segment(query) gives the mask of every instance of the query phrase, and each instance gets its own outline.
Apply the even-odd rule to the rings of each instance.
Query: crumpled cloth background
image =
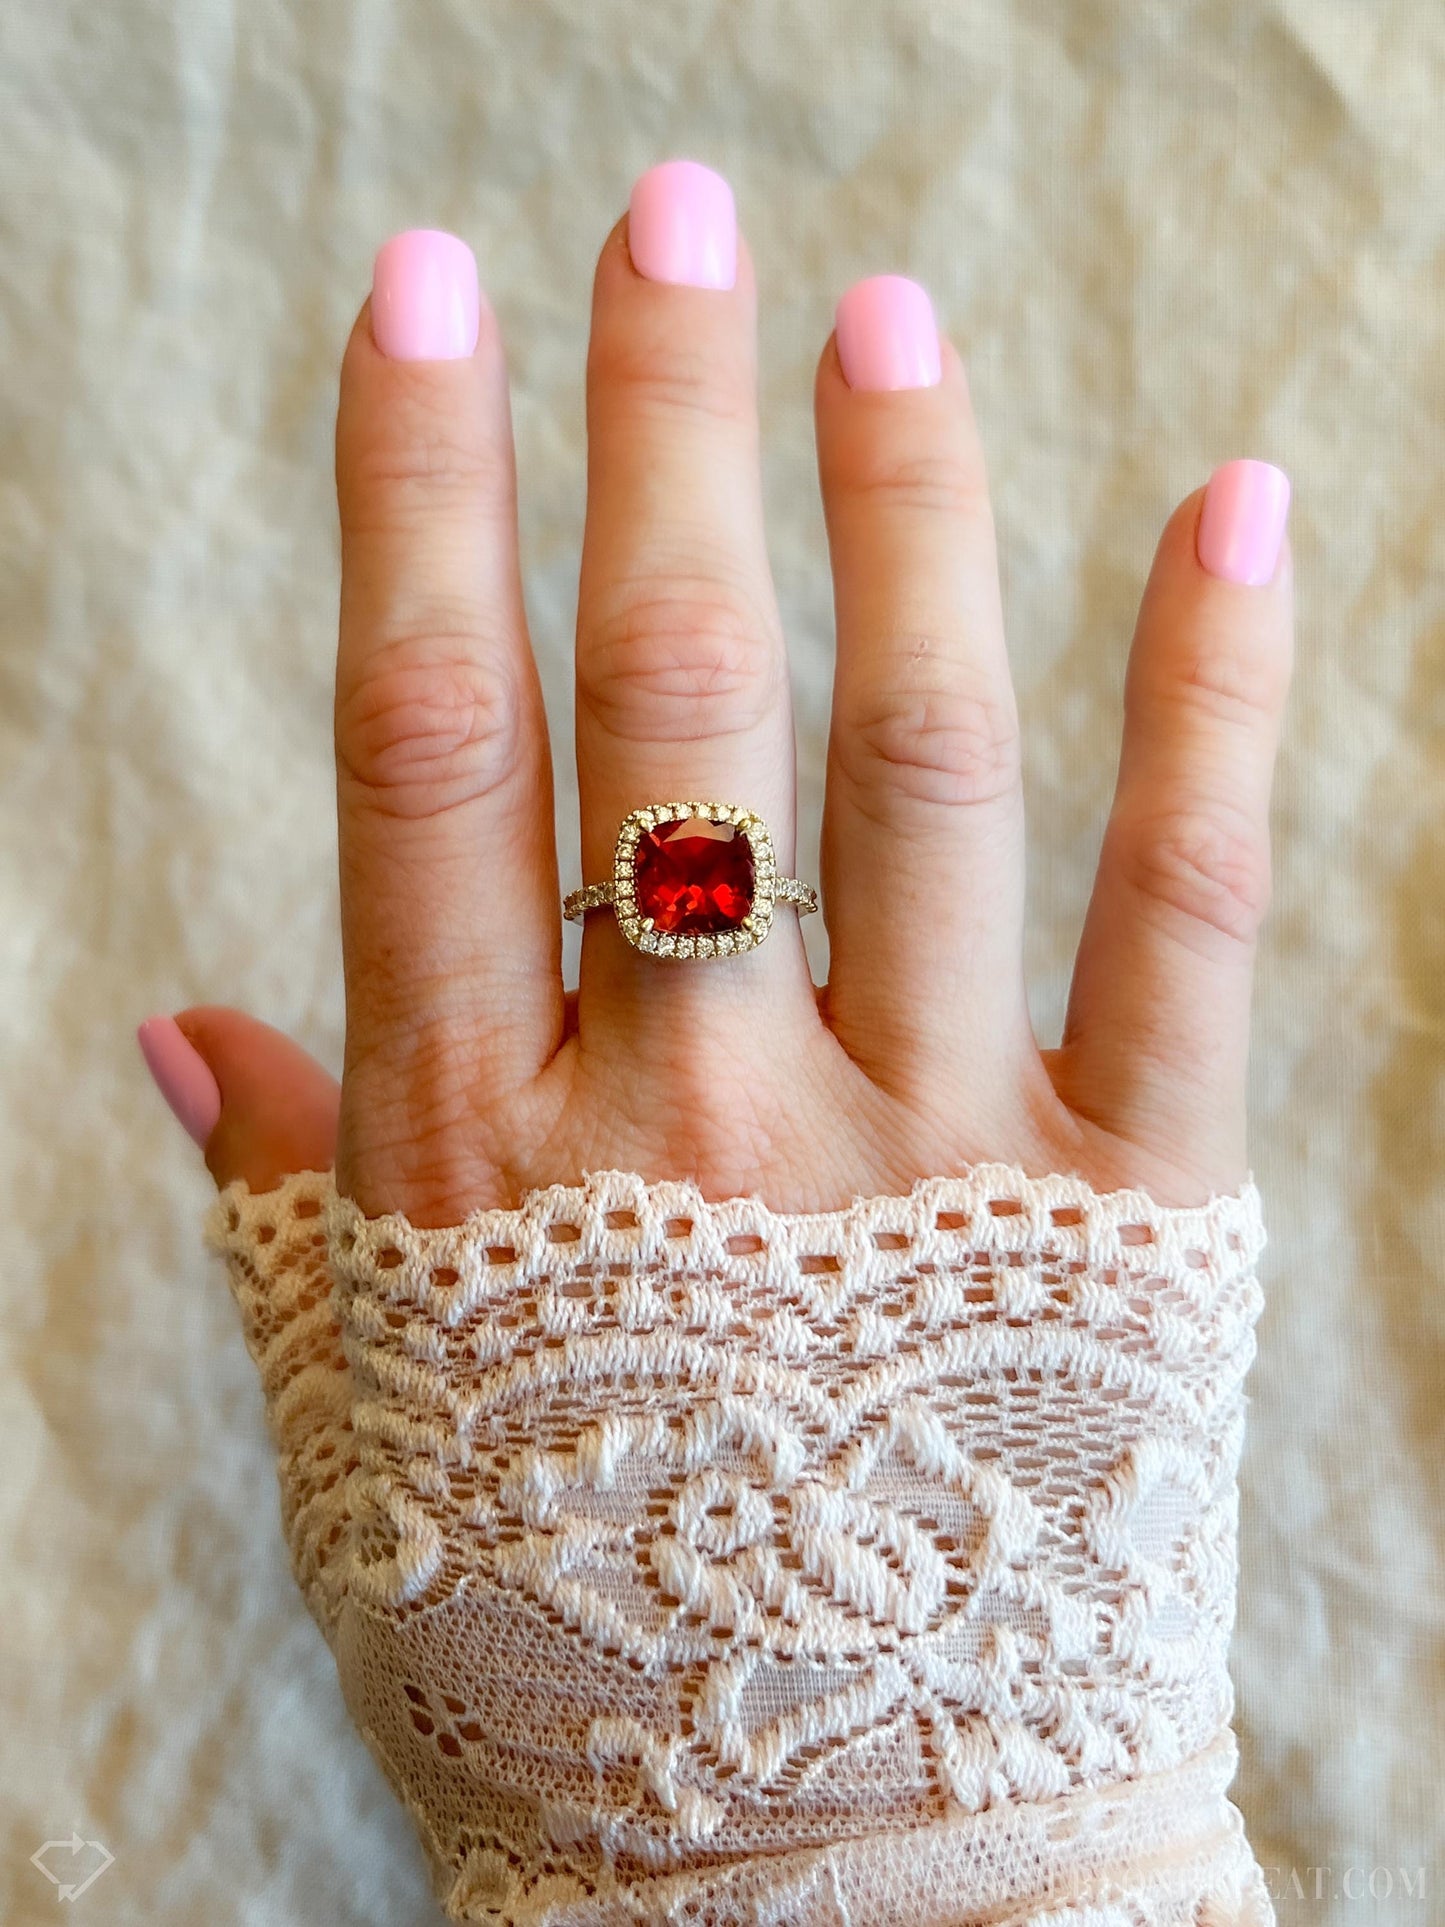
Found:
[[[65,1905],[29,1855],[73,1830],[116,1856],[70,1911],[104,1923],[427,1923],[436,1918],[408,1826],[343,1714],[329,1658],[285,1571],[260,1400],[221,1279],[199,1250],[208,1179],[143,1076],[131,1033],[140,1016],[205,998],[248,1005],[337,1065],[342,1033],[328,724],[337,577],[329,448],[337,359],[379,241],[400,225],[445,224],[472,239],[511,350],[530,611],[556,725],[564,877],[576,873],[568,670],[582,501],[582,370],[592,261],[638,170],[681,151],[728,172],[759,267],[769,529],[798,686],[804,874],[817,822],[832,640],[809,411],[812,373],[838,292],[857,274],[894,267],[924,278],[969,365],[994,479],[1013,660],[1025,720],[1032,843],[1031,987],[1041,1036],[1055,1034],[1112,778],[1123,658],[1151,548],[1169,507],[1229,455],[1267,456],[1292,471],[1301,649],[1277,806],[1277,902],[1260,966],[1253,1155],[1273,1231],[1244,1490],[1237,1794],[1287,1925],[1425,1927],[1445,1890],[1445,1151],[1445,16],[1428,1],[905,0],[773,6],[758,0],[131,0],[10,0],[0,24],[0,724],[4,1305],[0,1326],[0,1918],[50,1922]]]

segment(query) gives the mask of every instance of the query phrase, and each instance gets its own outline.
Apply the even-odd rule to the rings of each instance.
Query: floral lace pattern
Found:
[[[335,1651],[351,1710],[417,1820],[450,1915],[499,1923],[1088,1921],[1098,1927],[1269,1921],[1271,1912],[1226,1791],[1234,1762],[1226,1661],[1235,1594],[1236,1477],[1263,1236],[1254,1188],[1196,1210],[1163,1210],[1140,1193],[1095,1194],[1083,1181],[983,1166],[833,1214],[780,1216],[749,1200],[707,1204],[693,1186],[606,1172],[439,1231],[363,1216],[314,1173],[259,1198],[232,1186],[211,1220],[258,1359],[280,1453],[283,1512],[298,1578]]]

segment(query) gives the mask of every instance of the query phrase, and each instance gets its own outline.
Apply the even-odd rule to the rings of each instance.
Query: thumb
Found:
[[[351,1481],[359,1462],[351,1424],[352,1383],[330,1290],[324,1241],[291,1220],[253,1237],[267,1204],[229,1214],[215,1246],[224,1252],[248,1350],[258,1368],[279,1463],[282,1515],[293,1565],[309,1607],[329,1639],[334,1635],[348,1576],[352,1528]],[[282,1033],[236,1010],[207,1006],[151,1019],[139,1029],[139,1045],[158,1086],[178,1119],[205,1151],[206,1161],[219,1186],[241,1178],[255,1195],[270,1192],[291,1174],[331,1169],[339,1098],[338,1085],[313,1059]]]
[[[176,1015],[153,1017],[139,1027],[138,1041],[151,1075],[175,1115],[204,1151],[207,1165],[220,1187],[240,1177],[253,1192],[269,1191],[295,1171],[328,1171],[333,1164],[340,1086],[312,1057],[281,1032],[241,1012],[218,1006],[197,1006]]]

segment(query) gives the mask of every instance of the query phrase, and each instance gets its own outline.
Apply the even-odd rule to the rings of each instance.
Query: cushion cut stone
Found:
[[[639,839],[635,863],[635,894],[639,914],[662,933],[707,934],[736,930],[750,912],[754,898],[754,870],[751,846],[740,827],[695,816],[663,822]]]

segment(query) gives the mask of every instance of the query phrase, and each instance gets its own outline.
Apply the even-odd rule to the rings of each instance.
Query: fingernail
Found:
[[[1288,515],[1291,488],[1288,476],[1279,468],[1262,461],[1243,459],[1226,463],[1215,470],[1207,486],[1197,533],[1197,556],[1202,567],[1215,577],[1250,586],[1266,585],[1274,575]]]
[[[171,1110],[195,1142],[203,1148],[214,1130],[221,1112],[221,1096],[217,1081],[202,1057],[189,1042],[171,1016],[155,1016],[140,1025],[137,1034],[139,1046],[155,1082]]]
[[[476,347],[479,327],[479,287],[477,265],[472,249],[458,237],[442,231],[419,229],[401,232],[383,244],[376,257],[373,274],[371,325],[375,344],[386,357],[404,361],[449,360],[469,357]]]
[[[864,391],[885,391],[932,387],[941,381],[941,352],[937,327],[929,295],[921,285],[903,276],[881,275],[862,280],[849,288],[838,303],[835,319],[837,349],[844,376],[851,388]]]
[[[736,285],[737,229],[734,199],[729,183],[718,173],[694,161],[680,159],[662,163],[641,176],[635,184],[629,202],[628,247],[634,267],[644,277],[657,282],[726,291]]]

